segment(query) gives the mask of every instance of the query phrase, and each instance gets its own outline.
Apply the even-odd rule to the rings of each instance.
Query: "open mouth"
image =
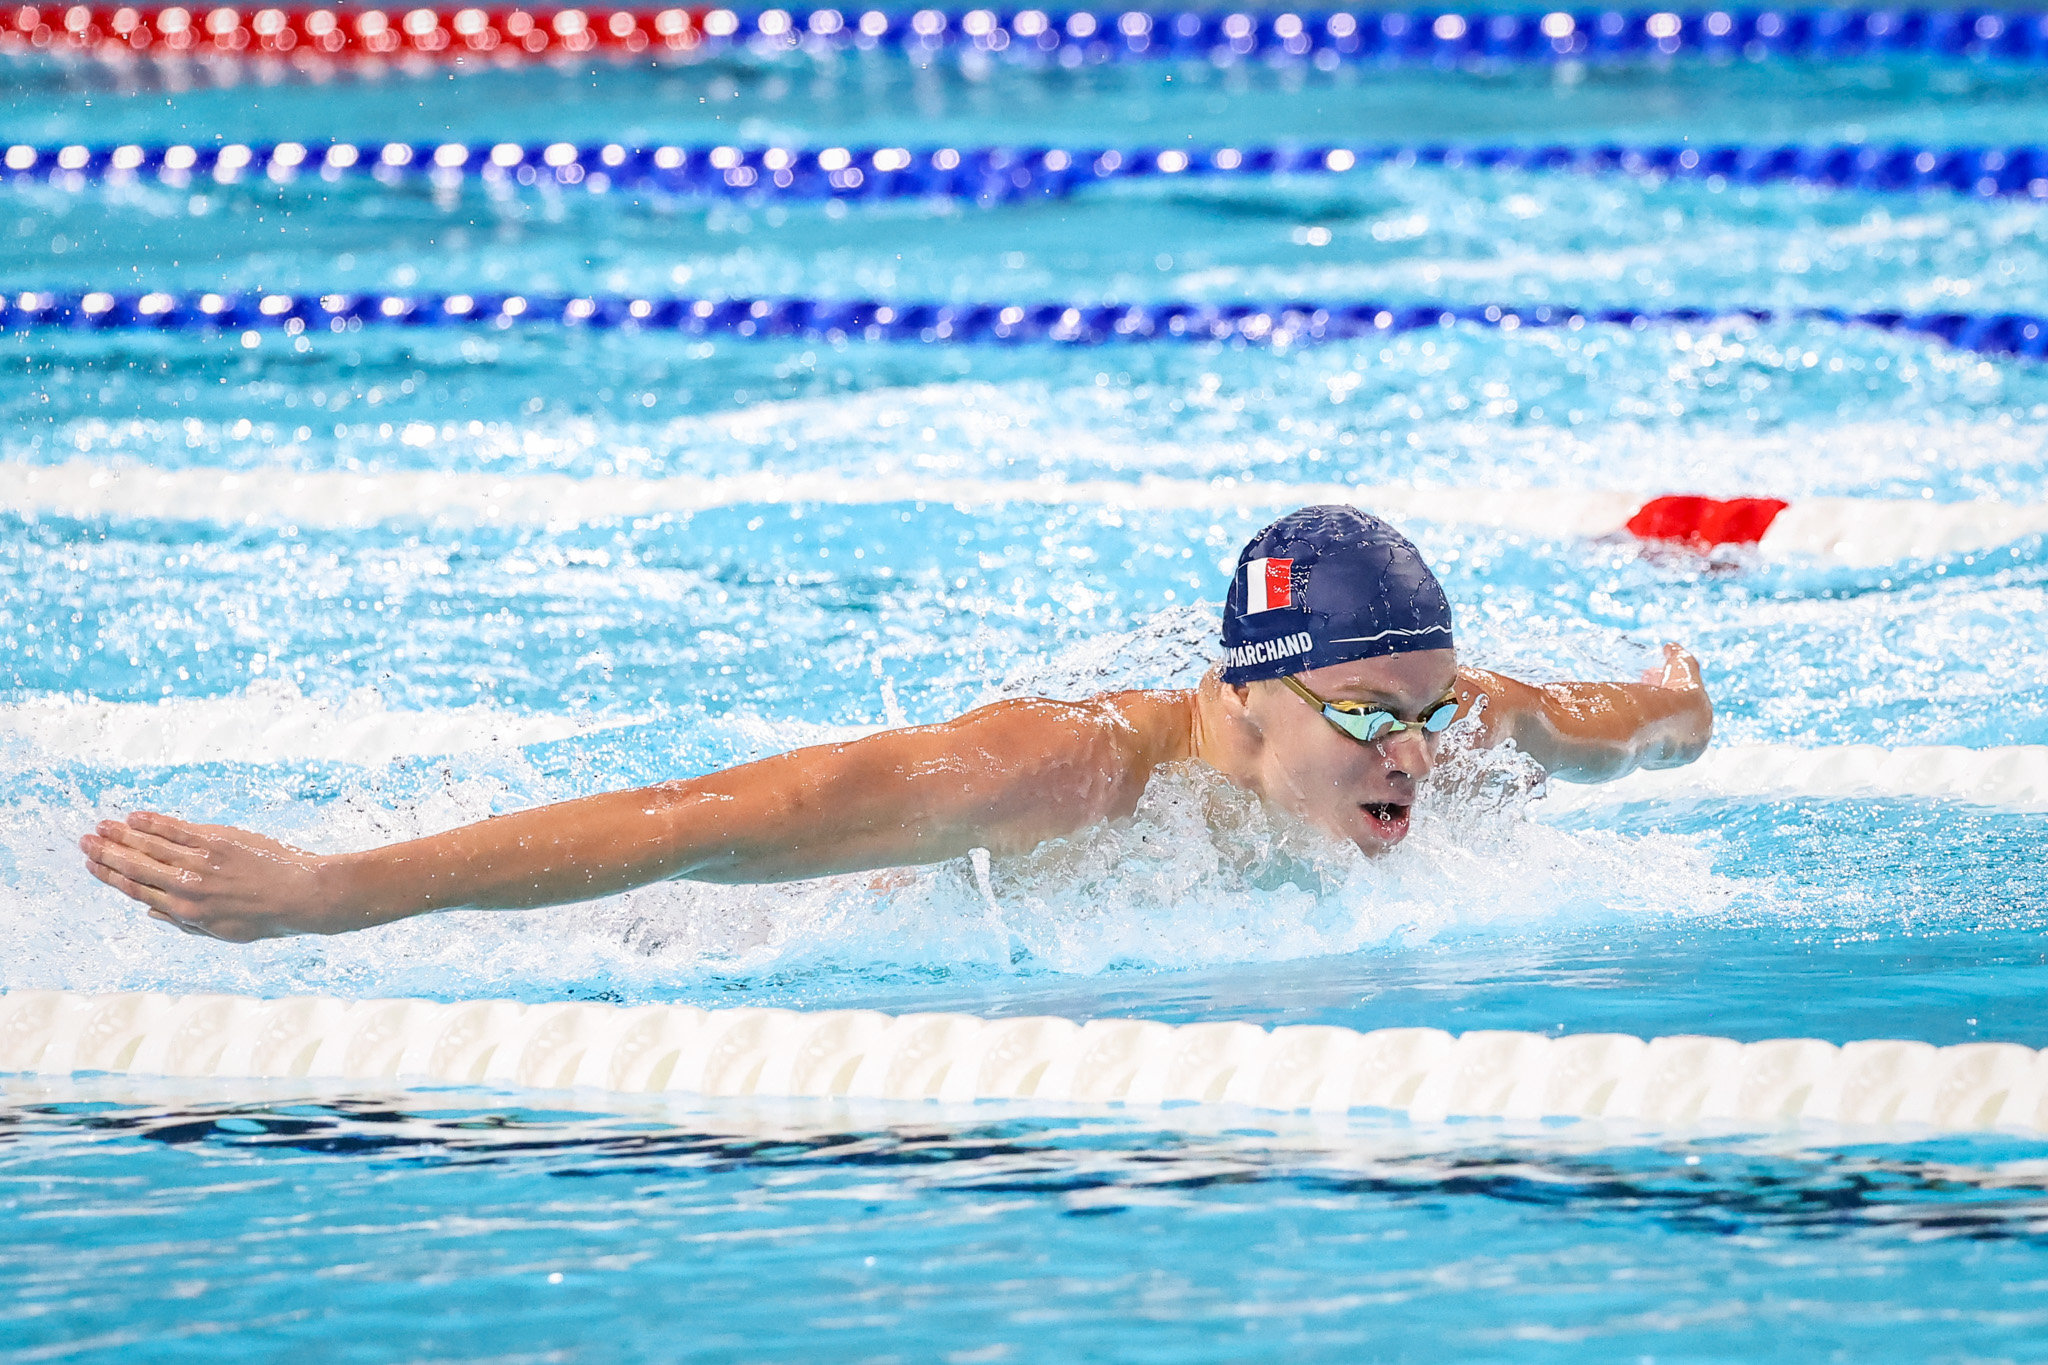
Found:
[[[1363,803],[1361,808],[1365,812],[1375,831],[1381,838],[1392,841],[1405,836],[1409,823],[1410,809],[1409,805],[1394,803]]]

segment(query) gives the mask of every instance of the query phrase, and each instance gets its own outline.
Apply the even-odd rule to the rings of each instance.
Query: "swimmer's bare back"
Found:
[[[1352,830],[1360,804],[1404,812],[1434,761],[1434,738],[1415,726],[1372,744],[1349,739],[1276,681],[1229,687],[1212,671],[1195,690],[1117,692],[1078,702],[1025,699],[997,702],[943,723],[877,733],[851,742],[807,748],[692,779],[571,800],[364,852],[320,856],[251,832],[143,811],[103,824],[80,841],[93,876],[149,907],[151,915],[192,933],[238,942],[289,935],[342,933],[445,909],[521,909],[588,900],[668,878],[751,884],[939,862],[982,848],[1005,855],[1132,813],[1157,768],[1191,758],[1375,853],[1373,836]],[[1554,776],[1587,782],[1690,761],[1707,745],[1713,717],[1695,660],[1673,644],[1662,667],[1635,684],[1566,683],[1537,687],[1457,665],[1448,649],[1322,667],[1300,675],[1323,696],[1416,715],[1454,689],[1463,716],[1478,708],[1478,744],[1512,741]]]

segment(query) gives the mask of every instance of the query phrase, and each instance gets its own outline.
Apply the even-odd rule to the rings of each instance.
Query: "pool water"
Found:
[[[775,888],[668,886],[534,915],[455,914],[348,937],[231,947],[168,932],[86,877],[71,842],[93,819],[144,805],[251,826],[318,848],[361,847],[568,795],[655,781],[1016,694],[1183,682],[1200,674],[1236,549],[1310,482],[2036,502],[2048,499],[2048,370],[1868,330],[1733,322],[1680,328],[1438,332],[1306,348],[839,344],[525,330],[234,336],[28,332],[0,339],[0,482],[75,464],[243,471],[269,492],[253,519],[146,497],[92,520],[0,505],[0,987],[583,999],[1287,1023],[2048,1043],[2042,817],[1906,799],[1714,800],[1547,813],[1511,757],[1458,763],[1397,855],[1368,866],[1270,827],[1206,835],[1199,774],[1172,774],[1134,823],[1031,858]],[[2030,1359],[2048,1327],[2048,1147],[2037,1139],[1798,1129],[1772,1134],[1257,1114],[678,1102],[471,1090],[373,1092],[83,1078],[0,1080],[0,1358],[835,1359]],[[2033,203],[1388,166],[1336,178],[1118,184],[1062,201],[1006,205],[751,203],[330,185],[0,190],[0,287],[635,291],[976,300],[1231,298],[2048,310],[2048,208]],[[0,141],[342,138],[1157,144],[1342,139],[2021,142],[2048,116],[2039,70],[1923,64],[1326,72],[1133,64],[1074,73],[920,71],[881,57],[215,85],[49,66],[19,71]],[[2048,744],[2048,544],[1883,566],[1649,553],[1632,544],[1417,522],[1408,528],[1445,579],[1467,660],[1534,678],[1635,676],[1673,638],[1703,659],[1724,744]],[[776,499],[571,521],[439,512],[344,529],[277,476],[333,472],[366,492],[421,470],[506,478],[778,476]],[[1042,479],[1177,488],[1184,499],[1046,496]],[[835,501],[843,475],[904,495]]]

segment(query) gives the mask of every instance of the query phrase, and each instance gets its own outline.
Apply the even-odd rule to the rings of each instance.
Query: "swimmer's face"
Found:
[[[1387,851],[1406,837],[1418,786],[1435,765],[1439,737],[1415,727],[1363,744],[1337,729],[1314,706],[1279,680],[1249,683],[1245,695],[1246,712],[1260,733],[1259,777],[1262,794],[1309,823],[1353,843],[1369,855]],[[1324,667],[1298,675],[1311,691],[1329,701],[1355,701],[1386,709],[1402,720],[1413,720],[1454,690],[1457,657],[1451,649],[1393,655]]]

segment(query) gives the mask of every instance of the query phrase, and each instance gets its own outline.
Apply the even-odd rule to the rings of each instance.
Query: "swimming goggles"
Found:
[[[1356,701],[1328,701],[1308,689],[1296,676],[1284,676],[1281,680],[1317,708],[1326,720],[1352,738],[1362,743],[1372,743],[1409,729],[1419,729],[1430,734],[1438,734],[1448,728],[1456,718],[1459,703],[1455,696],[1449,696],[1425,709],[1416,721],[1403,721],[1387,710]]]

